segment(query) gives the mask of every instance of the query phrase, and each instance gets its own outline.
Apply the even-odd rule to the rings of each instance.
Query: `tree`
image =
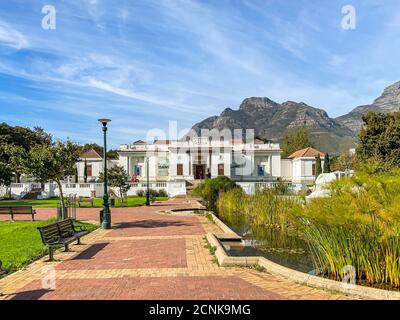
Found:
[[[78,183],[78,169],[76,165],[74,169],[75,171],[74,175],[75,179],[75,183]]]
[[[87,160],[85,157],[84,162],[84,183],[87,183],[87,176],[88,178],[87,171]]]
[[[40,144],[50,144],[52,140],[51,135],[47,134],[42,128],[38,127],[31,129],[17,126],[13,127],[5,123],[0,123],[0,182],[8,186],[12,181],[12,179],[15,175],[19,183],[21,172],[16,169],[10,162],[11,160],[9,152],[11,152],[11,147],[20,147],[27,151],[35,145]]]
[[[332,164],[333,170],[336,171],[336,170],[340,171],[353,170],[356,164],[356,155],[353,153],[349,151],[343,153],[338,157],[335,160]]]
[[[331,171],[330,158],[328,153],[326,153],[324,159],[323,172],[326,173],[330,173]]]
[[[390,113],[376,113],[370,112],[363,116],[364,125],[359,135],[359,143],[356,152],[357,158],[360,163],[365,163],[371,161],[373,161],[380,164],[382,170],[389,171],[394,168],[400,167],[400,112]]]
[[[319,154],[316,158],[316,179],[321,173],[322,175],[322,169],[321,158]]]
[[[129,176],[128,174],[122,166],[113,166],[112,168],[108,169],[107,173],[108,183],[111,187],[114,187],[119,189],[119,191],[121,202],[123,202],[123,198],[125,193],[131,188],[131,186],[129,182]],[[104,181],[104,174],[101,172],[99,175],[99,179],[100,181]]]
[[[4,144],[0,144],[0,184],[2,184],[6,186],[8,186],[11,184],[13,176],[14,175],[10,161],[8,146]]]
[[[21,148],[19,150],[19,154],[14,154],[13,159],[20,163],[24,173],[31,175],[38,181],[44,183],[44,182],[53,181],[57,184],[60,192],[60,198],[62,206],[62,210],[63,218],[65,218],[65,201],[61,181],[67,176],[74,174],[76,162],[78,161],[80,153],[80,149],[78,145],[68,140],[64,142],[58,141],[49,145],[36,145],[27,152]]]
[[[282,146],[283,154],[283,156],[288,156],[294,152],[298,150],[306,148],[312,146],[310,135],[308,129],[302,127],[298,129],[285,135]]]

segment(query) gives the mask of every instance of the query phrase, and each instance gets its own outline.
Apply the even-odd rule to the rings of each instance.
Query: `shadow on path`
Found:
[[[37,290],[25,291],[16,293],[12,299],[10,300],[37,300],[44,296],[46,294],[54,291],[55,290],[39,289]]]
[[[129,228],[153,228],[172,227],[193,226],[197,225],[196,224],[184,222],[185,221],[177,221],[155,220],[140,220],[142,221],[130,222],[122,223],[118,224],[118,229]]]
[[[95,255],[106,247],[110,243],[97,243],[90,246],[90,247],[79,254],[74,258],[71,260],[87,260],[92,259]]]

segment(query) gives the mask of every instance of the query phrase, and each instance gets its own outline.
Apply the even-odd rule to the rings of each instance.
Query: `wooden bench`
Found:
[[[77,244],[81,244],[80,238],[88,234],[89,232],[81,227],[74,227],[72,219],[67,219],[62,221],[47,225],[42,227],[38,227],[41,237],[42,241],[45,245],[49,247],[49,260],[52,261],[54,260],[54,256],[53,251],[58,247],[64,246],[66,252],[69,250],[68,245],[77,240]]]
[[[89,197],[79,197],[78,200],[78,205],[80,208],[81,204],[90,204],[92,208],[93,206],[94,199]]]
[[[3,269],[2,266],[2,262],[0,259],[0,276],[7,273],[7,270]],[[0,294],[1,296],[1,292]]]
[[[36,213],[36,210],[33,209],[32,206],[0,206],[0,214],[6,214],[11,216],[11,220],[14,221],[14,215],[24,214],[27,215],[27,214],[31,215],[32,219],[32,221],[36,221],[34,217]]]

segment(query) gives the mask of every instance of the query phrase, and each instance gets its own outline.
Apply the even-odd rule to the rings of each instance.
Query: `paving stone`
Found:
[[[38,260],[27,267],[0,280],[0,292],[4,294],[0,299],[108,299],[194,299],[198,300],[221,299],[348,299],[345,296],[310,288],[270,274],[247,268],[233,268],[219,267],[207,247],[205,236],[208,232],[223,234],[222,230],[204,216],[185,214],[172,215],[165,213],[174,208],[191,208],[199,206],[195,199],[187,198],[178,198],[146,207],[112,209],[113,230],[97,230],[82,239],[84,244],[71,246],[71,252],[56,252],[56,262],[47,262],[47,257]],[[78,220],[98,221],[99,209],[92,208],[86,209],[77,209]],[[55,290],[42,289],[47,284],[43,267],[54,266]],[[38,220],[44,220],[55,216],[55,209],[38,209]]]

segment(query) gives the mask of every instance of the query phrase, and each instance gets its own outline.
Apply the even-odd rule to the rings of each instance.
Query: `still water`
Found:
[[[244,238],[243,240],[238,242],[222,242],[228,254],[232,256],[262,256],[271,261],[298,271],[309,273],[313,273],[313,266],[311,253],[308,244],[303,240],[279,229],[264,229],[255,236],[247,233],[241,235],[239,230],[232,229]],[[257,238],[259,240],[253,240],[253,238]]]

